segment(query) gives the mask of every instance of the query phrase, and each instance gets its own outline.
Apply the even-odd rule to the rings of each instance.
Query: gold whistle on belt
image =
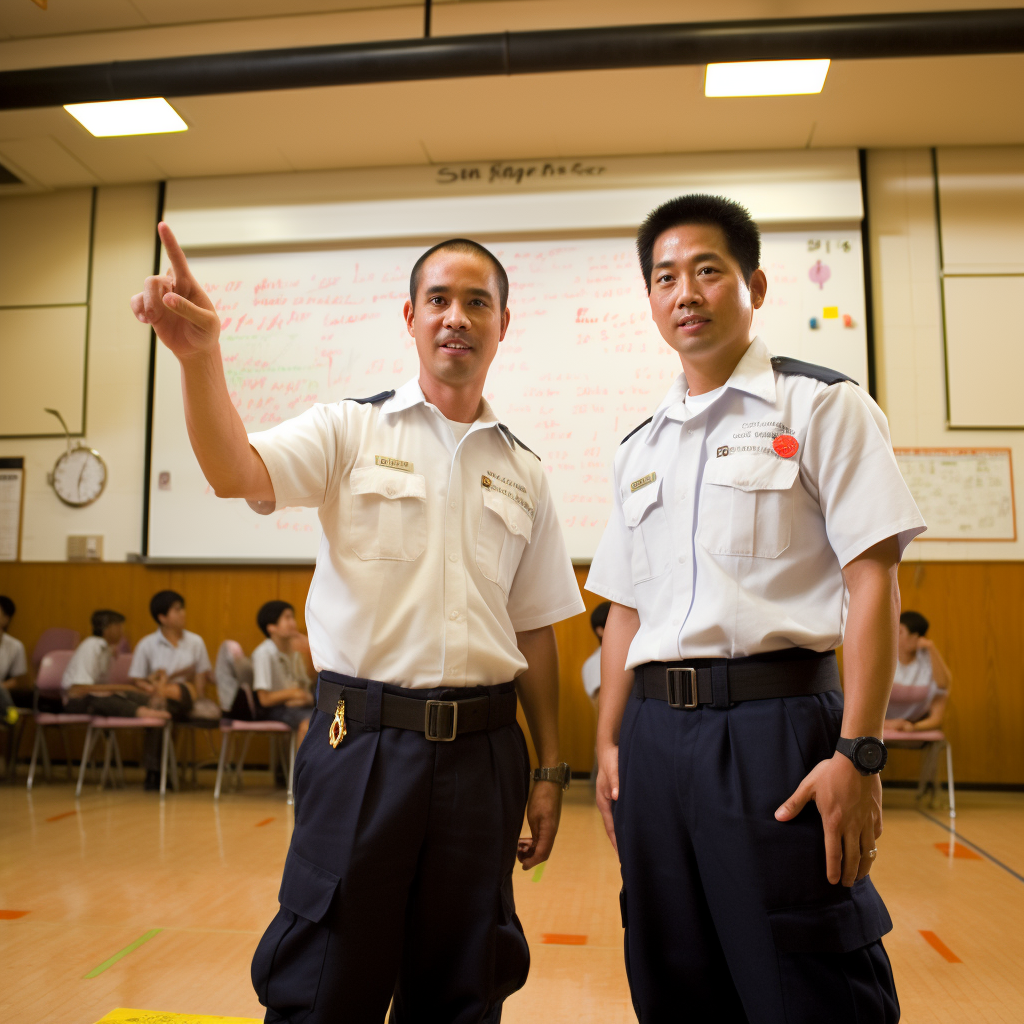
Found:
[[[332,724],[329,731],[329,741],[332,748],[336,748],[343,740],[347,734],[347,727],[345,721],[345,703],[343,699],[339,699]]]

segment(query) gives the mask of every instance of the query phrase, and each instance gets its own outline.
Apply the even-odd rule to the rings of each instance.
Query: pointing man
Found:
[[[380,1024],[392,999],[394,1021],[460,1024],[499,1020],[502,1000],[525,983],[529,952],[513,907],[512,874],[517,852],[525,868],[546,860],[553,844],[568,767],[558,761],[557,660],[552,623],[584,610],[542,466],[482,399],[486,373],[509,324],[507,276],[495,256],[473,241],[454,239],[428,250],[414,267],[404,319],[420,354],[420,377],[387,394],[313,407],[294,419],[248,437],[227,393],[218,342],[219,320],[166,224],[159,230],[173,267],[167,276],[150,278],[131,304],[181,362],[187,428],[199,463],[218,496],[245,498],[261,512],[285,506],[317,507],[324,532],[305,613],[312,653],[319,674],[317,707],[295,765],[295,828],[280,890],[281,909],[258,945],[251,973],[268,1022]],[[515,718],[518,693],[542,764],[526,810],[532,838],[518,840],[530,783],[527,750]]]
[[[586,588],[612,601],[605,629],[598,739],[598,801],[621,859],[626,962],[634,1004],[642,1024],[679,1021],[766,1024],[890,1024],[900,1016],[892,975],[880,938],[892,924],[868,876],[881,826],[882,724],[894,668],[899,601],[895,571],[906,544],[926,528],[894,462],[885,417],[864,391],[840,373],[771,355],[761,339],[749,340],[752,316],[767,290],[757,229],[742,206],[711,196],[684,196],[655,209],[640,229],[637,245],[654,319],[665,341],[680,355],[683,371],[653,416],[625,439],[616,456],[613,514],[593,562]],[[834,652],[845,638],[845,704]]]

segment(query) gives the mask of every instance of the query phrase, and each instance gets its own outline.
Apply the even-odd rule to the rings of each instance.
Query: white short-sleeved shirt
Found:
[[[281,652],[272,639],[268,638],[255,649],[251,655],[253,674],[253,690],[273,691],[301,686],[308,687],[309,679],[305,664],[301,654],[297,651]]]
[[[610,520],[596,553],[586,585],[589,591],[639,611],[640,625],[627,657],[627,669],[648,662],[700,657],[742,657],[797,646],[825,652],[842,643],[848,600],[842,567],[876,543],[897,535],[900,551],[926,527],[894,459],[885,416],[867,393],[847,379],[830,384],[807,374],[831,374],[784,358],[774,361],[762,340],[753,340],[719,396],[707,408],[687,408],[685,375],[680,375],[650,420],[621,443],[614,464],[615,495]]]
[[[159,629],[140,640],[134,650],[129,672],[130,679],[142,679],[162,668],[169,677],[177,677],[182,680],[190,680],[198,673],[211,671],[211,665],[203,639],[198,635],[185,630],[178,644],[174,646]]]
[[[516,633],[539,628],[585,611],[542,465],[498,420],[485,401],[481,415],[458,442],[440,410],[427,403],[416,379],[378,401],[318,405],[270,430],[248,435],[271,475],[277,506],[318,507],[323,532],[305,618],[315,668],[411,687],[490,685],[513,679],[528,667],[516,644]]]
[[[63,689],[68,690],[75,686],[86,686],[105,682],[115,655],[114,651],[103,637],[91,636],[84,639],[77,647],[65,670],[62,680]]]
[[[5,633],[0,634],[0,682],[12,678],[16,678],[26,674],[28,670],[24,646],[22,642]]]
[[[601,646],[587,658],[582,667],[582,677],[584,689],[589,697],[593,698],[601,686]]]
[[[934,678],[930,655],[927,650],[918,650],[911,662],[907,664],[897,660],[893,686],[885,717],[889,719],[904,719],[910,721],[919,721],[927,716],[937,695],[943,692],[938,686]]]

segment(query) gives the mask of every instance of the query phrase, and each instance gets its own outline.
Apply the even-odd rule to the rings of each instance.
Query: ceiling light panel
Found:
[[[709,64],[706,71],[705,86],[705,97],[767,96],[811,94],[821,93],[830,64],[830,59],[809,60],[763,61]]]
[[[156,134],[186,131],[189,127],[164,98],[148,98],[129,100],[73,104],[65,105],[64,109],[74,117],[94,136],[103,137]]]

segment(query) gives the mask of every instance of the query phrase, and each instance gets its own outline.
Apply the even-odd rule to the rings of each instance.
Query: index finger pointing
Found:
[[[158,232],[167,254],[172,267],[176,275],[183,278],[192,276],[184,253],[167,222],[161,221],[158,226]]]

